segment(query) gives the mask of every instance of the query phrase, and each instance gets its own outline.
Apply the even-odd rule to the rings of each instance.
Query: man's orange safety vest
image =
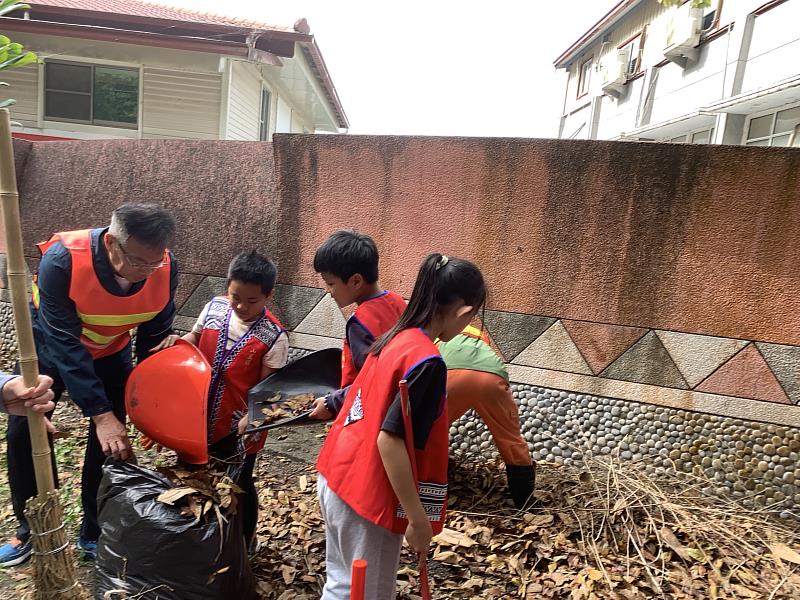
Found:
[[[91,230],[86,230],[56,233],[48,241],[37,244],[43,256],[58,240],[70,252],[72,263],[69,297],[73,301],[82,326],[80,340],[94,359],[112,355],[124,349],[130,341],[130,332],[140,324],[152,320],[170,301],[170,273],[169,252],[165,252],[165,264],[152,272],[139,291],[128,296],[117,296],[107,291],[99,280],[94,269],[91,244]],[[39,288],[34,277],[32,296],[34,307],[39,308]]]

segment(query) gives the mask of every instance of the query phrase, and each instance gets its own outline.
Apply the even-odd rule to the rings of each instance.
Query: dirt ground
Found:
[[[730,499],[703,495],[704,482],[687,481],[677,474],[656,480],[636,462],[586,459],[578,470],[550,464],[538,464],[536,502],[522,512],[509,506],[502,466],[493,462],[467,463],[454,456],[450,466],[446,530],[434,540],[428,562],[433,599],[518,599],[565,598],[577,600],[669,598],[684,599],[800,599],[800,523],[749,511]],[[257,467],[260,513],[257,534],[261,546],[250,562],[260,599],[271,600],[308,600],[319,598],[324,578],[325,535],[316,497],[316,475],[313,464],[325,435],[324,424],[272,431]],[[81,516],[79,484],[86,424],[73,405],[64,402],[53,420],[66,435],[55,443],[65,520],[74,541]],[[34,584],[30,566],[0,571],[0,599],[29,599]],[[419,575],[415,560],[404,550],[398,575],[398,600],[419,600]],[[0,441],[0,534],[7,538],[13,534],[14,522],[7,488],[4,441]],[[174,456],[138,450],[139,463],[147,466],[174,463]],[[81,565],[79,575],[87,590],[92,590],[93,566]],[[156,600],[152,587],[127,600]]]
[[[86,421],[71,402],[62,402],[59,406],[53,420],[60,432],[67,436],[56,440],[56,451],[59,468],[59,478],[62,502],[65,513],[65,520],[70,530],[72,540],[76,540],[80,521],[80,473],[85,445]],[[257,464],[259,478],[268,480],[296,478],[298,472],[313,471],[313,465],[324,437],[325,426],[320,424],[273,431]],[[31,590],[33,583],[31,566],[0,570],[0,600],[21,598]],[[10,500],[5,463],[5,435],[0,443],[0,538],[4,541],[14,536],[15,523]],[[87,588],[92,590],[93,564],[80,562],[79,575]],[[138,456],[142,465],[152,461],[155,457],[152,451],[143,451],[139,449]],[[5,430],[6,415],[0,415],[0,429]],[[163,457],[159,459],[170,463],[170,458]]]

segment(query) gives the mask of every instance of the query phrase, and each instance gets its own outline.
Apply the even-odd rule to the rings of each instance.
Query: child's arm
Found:
[[[404,439],[400,437],[382,430],[378,436],[377,445],[386,472],[393,489],[406,513],[409,523],[404,536],[412,549],[416,552],[427,554],[432,537],[432,529],[420,500]]]
[[[288,335],[283,331],[275,341],[269,351],[263,356],[260,373],[260,380],[264,379],[273,373],[284,367],[288,363],[289,346]]]
[[[182,339],[193,344],[193,345],[197,345],[199,342],[200,335],[194,331],[192,331],[182,336],[181,340]]]

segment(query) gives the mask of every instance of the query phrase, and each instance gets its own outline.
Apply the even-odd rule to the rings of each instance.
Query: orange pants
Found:
[[[488,372],[457,369],[447,371],[447,402],[449,421],[453,423],[473,407],[488,427],[503,461],[509,465],[520,466],[532,464],[532,459],[526,442],[521,434],[517,407],[513,399],[509,386],[502,377]]]

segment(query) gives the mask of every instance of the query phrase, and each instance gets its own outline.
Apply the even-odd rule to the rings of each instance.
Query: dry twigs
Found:
[[[540,464],[536,505],[524,512],[509,507],[500,465],[461,464],[452,469],[450,510],[445,531],[434,540],[429,564],[433,598],[569,598],[574,599],[703,598],[800,598],[800,552],[800,523],[778,521],[763,512],[749,511],[731,500],[702,494],[709,482],[686,475],[653,476],[644,464],[605,457],[585,460],[578,469]],[[264,474],[265,489],[261,492],[262,519],[258,533],[263,546],[255,558],[254,569],[263,597],[286,600],[318,597],[324,573],[324,532],[315,497],[313,469],[301,476]],[[399,598],[414,599],[417,575],[412,557],[404,555],[399,576]]]

